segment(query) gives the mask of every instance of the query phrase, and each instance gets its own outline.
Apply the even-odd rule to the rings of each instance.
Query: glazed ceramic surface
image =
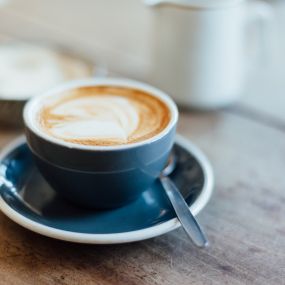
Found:
[[[0,202],[0,209],[14,221],[31,230],[50,237],[71,241],[85,243],[121,243],[141,240],[159,235],[179,227],[179,223],[162,187],[158,181],[154,185],[143,192],[138,199],[127,205],[117,209],[100,211],[88,210],[73,205],[56,193],[47,183],[36,168],[31,154],[25,142],[24,138],[20,138],[7,148],[2,154],[0,168],[0,187],[1,191]],[[194,145],[179,136],[173,149],[178,158],[177,169],[170,175],[181,191],[192,211],[195,215],[205,206],[209,199],[213,188],[213,176],[211,166],[203,154]]]

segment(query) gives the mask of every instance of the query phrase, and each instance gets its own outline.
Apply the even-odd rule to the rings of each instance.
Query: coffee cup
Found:
[[[33,98],[27,103],[24,109],[24,119],[27,142],[37,166],[41,173],[54,190],[73,203],[84,207],[101,208],[112,208],[119,207],[135,199],[156,180],[167,161],[170,152],[173,146],[178,116],[177,107],[171,98],[163,92],[146,84],[126,79],[101,78],[71,81]]]

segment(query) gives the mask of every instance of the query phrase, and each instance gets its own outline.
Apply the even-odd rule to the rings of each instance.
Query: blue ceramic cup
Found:
[[[112,208],[121,206],[135,199],[156,180],[167,161],[170,152],[173,146],[178,116],[177,107],[171,98],[161,91],[147,84],[125,79],[89,79],[69,82],[32,99],[27,103],[24,109],[24,118],[27,142],[40,171],[47,181],[57,192],[70,201],[80,206],[96,208]],[[70,143],[50,136],[38,127],[36,114],[45,98],[56,96],[64,91],[86,86],[101,86],[99,85],[133,88],[146,92],[160,99],[168,106],[171,116],[169,123],[161,132],[150,138],[139,142],[124,145],[104,146],[89,146]]]

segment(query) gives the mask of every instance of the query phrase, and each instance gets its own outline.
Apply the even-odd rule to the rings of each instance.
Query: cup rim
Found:
[[[164,92],[148,84],[130,79],[122,78],[86,78],[88,79],[73,80],[60,85],[30,99],[26,104],[23,111],[23,117],[25,126],[29,129],[36,135],[45,140],[54,144],[73,149],[96,151],[110,151],[130,149],[136,147],[149,144],[158,140],[168,134],[178,121],[178,110],[174,101]],[[56,94],[75,88],[90,86],[99,86],[101,85],[105,85],[134,88],[144,91],[161,100],[166,104],[171,114],[171,118],[167,126],[160,132],[154,136],[145,140],[133,143],[127,144],[107,146],[102,146],[82,145],[61,140],[47,135],[38,127],[35,121],[35,110],[45,98],[50,97]]]

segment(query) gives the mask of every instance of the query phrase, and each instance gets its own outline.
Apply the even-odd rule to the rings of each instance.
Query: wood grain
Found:
[[[278,42],[276,46],[279,50],[274,56],[275,66],[259,65],[260,72],[250,76],[244,96],[237,105],[219,112],[205,113],[189,112],[185,111],[181,113],[178,131],[199,146],[208,156],[213,165],[216,181],[214,195],[207,206],[198,217],[207,232],[211,245],[207,250],[196,249],[189,241],[181,229],[146,241],[130,244],[111,246],[102,246],[80,245],[50,239],[31,232],[19,226],[0,213],[0,284],[23,285],[51,284],[56,285],[90,284],[107,285],[168,285],[172,284],[213,285],[234,284],[279,285],[285,284],[285,120],[284,42],[284,10],[278,9],[274,12],[283,13],[278,19],[275,29],[279,29]],[[11,5],[1,9],[1,32],[28,39],[49,40],[77,50],[93,58],[95,53],[104,59],[108,53],[110,63],[117,67],[117,71],[123,71],[131,76],[142,76],[149,66],[142,58],[147,57],[149,47],[146,40],[141,45],[142,33],[137,33],[138,45],[129,45],[130,50],[126,53],[119,52],[116,46],[110,45],[100,47],[96,38],[90,38],[90,30],[94,35],[94,25],[90,25],[90,17],[85,17],[87,29],[82,29],[83,22],[78,26],[72,14],[65,13],[77,30],[70,29],[70,25],[65,29],[60,8],[65,9],[66,5],[62,0],[55,11],[59,16],[56,25],[49,17],[37,19],[31,16],[39,12],[45,15],[47,4],[54,13],[55,4],[47,1],[29,1],[30,6],[22,1],[14,1]],[[0,149],[20,133],[0,126]],[[151,28],[146,14],[138,21],[143,28],[143,35]],[[112,41],[119,38],[106,39],[101,26],[96,26],[103,41]],[[93,15],[100,10],[89,9],[88,14]],[[129,25],[128,21],[123,22],[117,17],[120,25]],[[127,29],[133,37],[133,27]],[[72,3],[86,10],[80,3]],[[102,17],[104,25],[109,24],[99,12]],[[135,5],[139,6],[142,2],[138,1]],[[125,52],[127,47],[122,45]],[[113,8],[113,13],[118,14]]]
[[[144,284],[256,284],[285,284],[285,190],[284,170],[285,166],[285,133],[278,129],[265,125],[257,120],[244,117],[237,111],[226,110],[218,113],[198,113],[182,112],[178,131],[203,149],[213,164],[216,181],[215,192],[209,204],[198,217],[208,234],[212,246],[205,250],[196,249],[189,241],[181,229],[156,238],[131,244],[107,246],[78,245],[46,238],[24,229],[0,214],[0,284],[98,284],[102,285],[113,284],[121,285]],[[1,146],[11,140],[18,132],[1,129],[0,141]]]

